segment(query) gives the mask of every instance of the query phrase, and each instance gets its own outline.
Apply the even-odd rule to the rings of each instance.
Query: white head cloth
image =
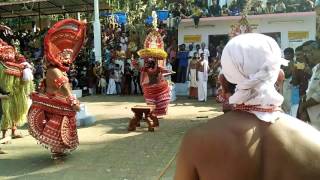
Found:
[[[25,65],[25,69],[23,71],[23,78],[22,76],[23,81],[32,81],[34,79],[32,69],[31,71],[32,66],[27,62],[25,62],[20,64]]]
[[[288,65],[287,61],[281,58],[281,50],[275,40],[265,35],[253,33],[249,33],[235,37],[228,42],[223,51],[221,59],[222,72],[227,80],[233,84],[237,84],[235,92],[229,99],[229,104],[259,105],[257,106],[261,108],[280,107],[283,101],[283,96],[276,91],[275,86],[280,70],[280,65]],[[252,111],[251,113],[255,114],[261,120],[269,122],[274,122],[279,116],[279,112],[260,112]]]

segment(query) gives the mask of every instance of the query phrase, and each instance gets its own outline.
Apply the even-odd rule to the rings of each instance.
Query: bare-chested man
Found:
[[[197,73],[198,89],[198,101],[204,102],[207,101],[207,90],[208,72],[209,68],[208,63],[208,61],[204,60],[204,53],[201,53],[200,55],[200,59],[197,65]]]
[[[227,81],[237,85],[235,93],[229,98],[229,102],[234,105],[234,110],[211,120],[206,124],[191,130],[186,134],[182,142],[178,159],[175,180],[194,180],[198,179],[211,180],[313,180],[320,179],[320,133],[312,127],[279,111],[283,98],[276,90],[274,86],[280,71],[280,66],[285,63],[281,58],[281,51],[274,39],[258,34],[246,34],[235,37],[227,44],[222,56],[222,71]]]
[[[189,94],[189,98],[195,98],[193,99],[197,98],[197,71],[198,57],[198,53],[195,52],[193,56],[191,62],[190,60],[189,69],[190,85]]]

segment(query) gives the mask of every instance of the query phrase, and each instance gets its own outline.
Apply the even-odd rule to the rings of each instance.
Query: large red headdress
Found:
[[[0,40],[0,61],[7,62],[14,62],[15,60],[16,51],[15,51],[14,47],[9,45],[1,39]]]
[[[26,61],[25,57],[18,52],[17,52],[15,48],[7,43],[1,39],[0,40],[0,63],[4,68],[4,73],[10,75],[18,77],[20,77],[23,75],[23,71],[25,67],[25,65],[21,63],[23,63]],[[11,31],[10,28],[0,25],[0,31],[1,31],[5,30],[3,28],[5,27],[6,32],[7,31]]]
[[[72,19],[66,19],[61,21],[60,21],[53,26],[48,32],[46,36],[44,41],[45,55],[46,60],[49,61],[58,67],[61,71],[66,71],[69,69],[69,65],[73,63],[79,52],[84,42],[86,33],[86,24],[82,22]]]
[[[166,59],[167,55],[167,54],[164,50],[164,44],[163,39],[158,31],[154,30],[152,30],[147,36],[144,43],[144,49],[138,51],[138,54],[140,57],[145,59],[152,58],[159,60],[163,60]]]

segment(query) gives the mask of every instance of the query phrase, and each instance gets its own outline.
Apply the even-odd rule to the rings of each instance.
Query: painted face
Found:
[[[149,58],[145,63],[145,67],[148,68],[153,68],[151,69],[155,68],[156,63],[154,59]]]

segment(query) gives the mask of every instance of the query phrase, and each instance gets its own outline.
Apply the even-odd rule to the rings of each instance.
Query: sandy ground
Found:
[[[128,121],[133,115],[130,108],[138,104],[144,105],[143,97],[139,96],[93,96],[80,99],[87,107],[89,113],[96,117],[97,122],[93,126],[87,127],[82,127],[78,129],[80,144],[79,148],[70,155],[65,161],[58,163],[51,160],[49,152],[36,143],[36,141],[29,135],[25,126],[21,131],[25,138],[16,140],[11,140],[9,145],[0,145],[8,154],[4,155],[0,155],[0,179],[15,179],[32,180],[36,179],[57,180],[87,180],[92,179],[115,180],[152,180],[156,179],[165,167],[174,156],[178,149],[181,140],[184,133],[189,129],[205,122],[209,119],[221,114],[221,110],[212,98],[209,102],[203,103],[181,97],[177,101],[170,104],[169,113],[165,118],[160,120],[160,128],[153,133],[147,131],[146,124],[142,124],[142,128],[138,128],[136,132],[127,132]],[[172,179],[174,174],[175,164],[173,164],[161,179]]]

